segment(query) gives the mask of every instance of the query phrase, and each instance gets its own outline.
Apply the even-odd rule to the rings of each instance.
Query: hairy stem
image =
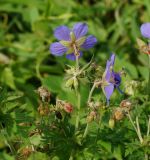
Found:
[[[79,84],[76,89],[77,101],[77,111],[76,122],[75,126],[76,130],[77,130],[79,126],[80,114],[80,109],[81,97],[80,93]],[[76,54],[76,71],[80,70],[79,69],[79,61],[78,57],[79,59],[78,55],[80,55],[76,53],[75,56]],[[75,52],[77,52],[76,49]]]
[[[148,91],[147,89],[149,97],[148,99],[150,99],[150,55],[148,55],[149,59],[149,63],[148,70],[149,68],[149,73],[148,86]]]
[[[127,115],[132,125],[135,130],[140,141],[141,144],[143,142],[143,138],[140,136],[137,128],[134,123],[130,114],[129,112]]]
[[[79,126],[80,114],[80,104],[81,98],[79,90],[77,92],[77,110],[76,123],[76,127],[75,125],[76,130],[77,130]]]
[[[83,136],[83,139],[86,138],[86,137],[88,133],[89,123],[87,123]]]
[[[136,120],[137,129],[139,136],[140,142],[143,143],[143,139],[141,134],[141,130],[140,129],[138,116],[137,115]]]
[[[150,132],[150,116],[149,114],[149,118],[147,126],[147,136],[149,136]]]
[[[93,92],[96,87],[96,84],[95,81],[90,91],[88,99],[88,104],[91,100],[91,99]]]

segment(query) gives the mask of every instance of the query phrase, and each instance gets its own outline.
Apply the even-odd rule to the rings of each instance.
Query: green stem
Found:
[[[130,113],[127,114],[127,115],[132,125],[136,132],[141,144],[143,143],[143,139],[139,133],[139,131],[135,125],[131,117]]]
[[[147,126],[147,136],[149,136],[150,130],[150,116],[149,114],[149,118]]]
[[[149,100],[150,98],[150,55],[148,55],[149,59],[149,63],[148,70],[149,68],[149,73],[148,86],[148,90]]]
[[[79,90],[77,92],[77,110],[76,123],[76,127],[75,125],[76,129],[77,130],[79,126],[80,114],[80,104],[81,98]]]
[[[87,123],[83,136],[83,139],[86,138],[86,137],[88,133],[89,123]]]
[[[88,104],[91,100],[91,99],[93,92],[96,87],[96,84],[95,81],[90,91],[88,99]]]
[[[80,109],[81,97],[80,93],[79,84],[77,89],[76,87],[77,102],[77,111],[76,122],[75,126],[76,130],[77,130],[79,126],[80,114]],[[76,71],[80,70],[79,69],[79,62],[78,55],[76,55]]]

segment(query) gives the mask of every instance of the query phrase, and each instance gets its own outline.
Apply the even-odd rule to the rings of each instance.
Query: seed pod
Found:
[[[132,104],[130,100],[123,100],[122,102],[121,100],[120,107],[124,109],[124,111],[130,111],[132,106]]]
[[[109,122],[109,126],[112,130],[114,128],[115,124],[115,120],[112,118],[110,118]]]

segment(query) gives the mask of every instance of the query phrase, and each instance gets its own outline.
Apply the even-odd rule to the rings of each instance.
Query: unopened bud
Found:
[[[132,81],[126,83],[125,86],[125,93],[129,95],[134,95],[135,94],[135,90],[138,88],[139,84],[139,82],[137,81],[132,80]]]
[[[109,126],[112,130],[113,129],[115,125],[115,121],[112,117],[109,121]]]
[[[72,87],[74,83],[74,79],[73,78],[69,78],[71,79],[67,80],[65,86],[68,87]]]
[[[78,88],[78,82],[77,78],[74,78],[74,88]]]

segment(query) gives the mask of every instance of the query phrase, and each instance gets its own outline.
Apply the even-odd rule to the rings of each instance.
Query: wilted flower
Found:
[[[63,109],[68,113],[72,113],[73,109],[73,106],[69,103],[65,103]]]
[[[115,120],[120,120],[124,118],[124,114],[123,109],[119,108],[117,108],[114,113],[113,116]]]
[[[115,54],[112,54],[110,59],[107,62],[105,71],[102,77],[102,89],[106,97],[107,101],[107,105],[109,105],[109,101],[111,96],[112,95],[115,88],[117,88],[120,93],[123,93],[120,89],[119,87],[121,82],[121,73],[117,73],[113,71],[113,69],[115,58]]]
[[[132,106],[132,104],[130,100],[126,99],[127,100],[122,100],[120,104],[120,107],[127,111],[130,111]]]
[[[50,97],[51,95],[47,88],[46,88],[42,86],[40,87],[39,87],[37,91],[39,95],[43,102],[49,102],[50,101]]]
[[[87,36],[85,36],[88,30],[88,26],[84,23],[76,23],[73,27],[73,29],[71,30],[66,26],[60,26],[55,29],[54,33],[55,37],[60,41],[58,42],[52,43],[50,46],[50,51],[53,55],[58,56],[62,56],[65,52],[66,54],[66,58],[70,59],[71,60],[75,60],[77,56],[78,57],[81,57],[82,55],[81,49],[89,49],[93,47],[96,44],[97,40],[94,36],[90,35],[86,37]]]
[[[141,25],[140,30],[143,37],[148,38],[150,39],[150,23],[145,23]]]

